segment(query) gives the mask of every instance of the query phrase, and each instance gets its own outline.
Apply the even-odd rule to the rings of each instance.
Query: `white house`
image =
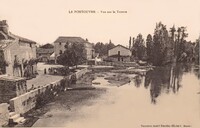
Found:
[[[129,62],[130,61],[131,53],[130,49],[127,48],[121,45],[118,45],[108,51],[108,56],[110,60],[114,61],[118,61]]]

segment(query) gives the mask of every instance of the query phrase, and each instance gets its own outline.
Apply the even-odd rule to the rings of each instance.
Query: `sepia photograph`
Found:
[[[53,127],[76,128],[200,128],[200,44],[200,0],[83,0],[0,0],[0,127]]]

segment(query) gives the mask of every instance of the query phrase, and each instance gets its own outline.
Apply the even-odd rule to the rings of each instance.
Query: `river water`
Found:
[[[108,87],[108,92],[104,95],[96,100],[92,101],[92,105],[88,106],[83,106],[76,111],[70,114],[70,123],[67,118],[63,118],[63,114],[66,113],[66,117],[70,113],[62,110],[56,113],[57,114],[61,113],[62,117],[57,116],[56,118],[41,120],[37,121],[35,126],[54,126],[73,127],[80,128],[78,127],[91,128],[104,128],[108,127],[119,128],[131,128],[154,127],[160,128],[163,127],[184,127],[199,128],[200,124],[200,79],[199,68],[187,65],[179,65],[177,66],[157,67],[150,71],[146,72],[146,75],[139,75],[133,74],[129,75],[131,82],[125,85],[118,87],[109,86],[109,83],[102,77],[97,77],[96,82],[101,82],[101,85],[94,85],[97,87]]]

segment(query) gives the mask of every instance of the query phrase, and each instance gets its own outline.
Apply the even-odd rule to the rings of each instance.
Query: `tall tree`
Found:
[[[174,56],[173,57],[173,61],[176,61],[177,55],[176,57],[177,53],[177,41],[175,41],[176,33],[175,35],[176,30],[174,24],[172,28],[170,28],[171,40],[172,48]]]
[[[174,42],[175,34],[176,30],[174,24],[172,28],[170,28],[171,38]]]
[[[132,50],[133,50],[134,55],[137,59],[142,60],[144,59],[145,55],[146,49],[144,45],[144,40],[142,36],[142,34],[138,34],[137,39],[136,37],[135,42]]]
[[[177,37],[176,41],[177,45],[176,49],[177,53],[176,51],[177,60],[180,61],[181,61],[181,57],[182,58],[185,53],[186,55],[185,50],[185,46],[186,40],[185,39],[188,35],[188,33],[186,33],[187,29],[186,31],[186,27],[181,26],[183,27],[178,27],[177,32]]]
[[[199,60],[200,54],[200,37],[199,35],[199,39],[196,40],[195,49],[195,63],[199,65],[200,63],[200,58]]]
[[[147,47],[147,57],[148,61],[152,63],[153,55],[153,40],[151,34],[148,34],[146,41]]]
[[[7,73],[6,72],[6,66],[8,66],[8,64],[5,59],[4,57],[4,53],[1,49],[0,51],[0,75],[3,74]]]
[[[153,64],[156,65],[163,65],[163,64],[168,62],[171,61],[171,56],[172,56],[170,51],[169,49],[171,45],[169,41],[169,37],[168,32],[165,25],[163,25],[160,21],[157,25],[156,23],[156,27],[154,32],[153,41],[154,42],[153,49],[154,53],[153,51]]]
[[[129,49],[131,49],[131,38],[130,36],[129,43]]]
[[[133,36],[132,41],[132,49],[135,43],[135,38]]]

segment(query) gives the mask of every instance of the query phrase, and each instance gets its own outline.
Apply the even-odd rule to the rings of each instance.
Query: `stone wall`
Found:
[[[111,66],[124,67],[134,67],[139,65],[135,62],[110,62],[100,61],[102,62],[97,62],[97,65],[107,66]]]
[[[8,106],[10,106],[6,103],[2,103],[1,105],[0,103],[0,126],[4,126],[8,124],[9,119],[9,115]]]
[[[75,75],[76,73],[76,78],[78,79],[82,77],[87,71],[88,73],[88,69],[87,68],[83,68],[85,69],[82,69],[76,72]]]
[[[19,96],[14,98],[10,100],[10,107],[11,111],[12,111],[19,114],[23,114],[27,112],[35,107],[36,107],[36,105],[37,99],[39,95],[44,95],[44,94],[48,95],[48,93],[57,93],[56,87],[60,86],[60,81],[56,81],[56,82],[51,83],[47,85],[42,86],[36,89],[32,90],[31,91]]]
[[[70,81],[72,75],[75,75],[77,80],[78,79],[80,78],[87,72],[88,72],[87,68],[80,70],[75,73],[68,76],[59,81],[56,81],[46,85],[41,86],[36,89],[32,90],[31,91],[19,96],[14,98],[10,100],[10,107],[11,111],[12,111],[19,114],[23,114],[34,108],[38,105],[40,105],[45,104],[42,102],[48,102],[48,100],[50,100],[55,96],[62,90],[67,86],[68,81]],[[64,81],[64,85],[63,83]]]

